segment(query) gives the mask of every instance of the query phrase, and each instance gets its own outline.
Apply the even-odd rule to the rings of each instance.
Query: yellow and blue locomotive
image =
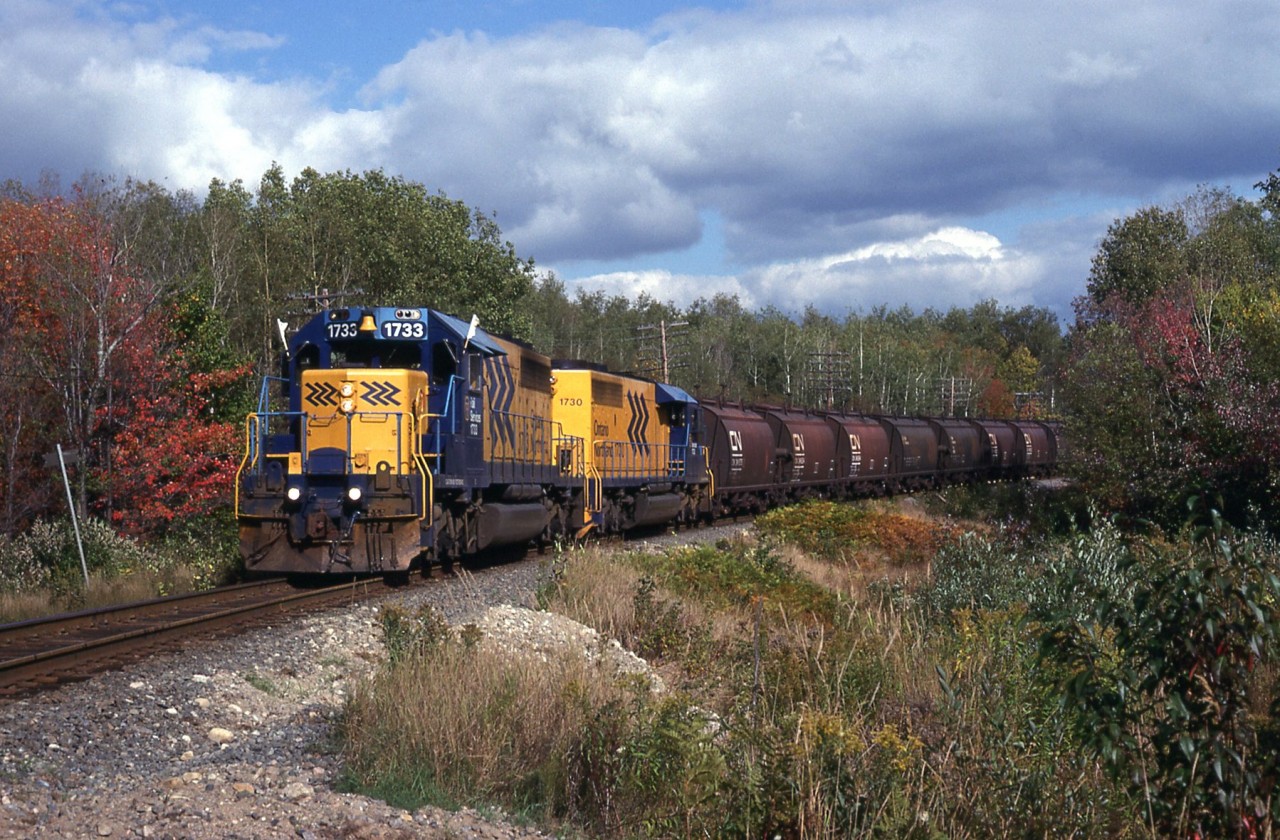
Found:
[[[236,481],[236,509],[246,570],[257,572],[396,572],[419,562],[463,557],[493,546],[545,541],[590,530],[617,531],[643,524],[693,518],[709,508],[705,455],[699,437],[699,404],[680,388],[571,364],[559,368],[535,350],[429,308],[332,308],[314,317],[289,339],[279,376],[264,381],[258,410],[246,422],[246,454]]]

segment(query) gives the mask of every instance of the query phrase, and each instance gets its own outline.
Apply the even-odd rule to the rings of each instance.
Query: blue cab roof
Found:
[[[489,355],[504,355],[506,351],[485,331],[477,326],[472,333],[472,324],[433,309],[405,307],[350,307],[328,309],[317,314],[299,329],[288,341],[291,356],[306,344],[323,345],[370,341],[377,342],[413,341],[431,343],[450,339]],[[368,326],[366,318],[372,318],[372,329],[359,329],[363,325]]]

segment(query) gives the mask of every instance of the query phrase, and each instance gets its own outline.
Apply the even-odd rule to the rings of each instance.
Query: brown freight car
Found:
[[[877,418],[889,434],[892,479],[890,483],[890,491],[924,489],[935,485],[938,473],[939,445],[938,436],[927,420],[916,418],[878,416]]]
[[[768,507],[777,469],[777,457],[774,433],[765,417],[758,411],[746,407],[704,402],[702,406],[708,451],[708,462],[714,489],[713,513],[731,513],[761,511]]]
[[[828,415],[825,419],[835,436],[836,452],[836,479],[839,486],[846,495],[859,495],[887,493],[886,480],[891,467],[889,431],[875,418],[862,415]]]
[[[785,494],[792,497],[812,495],[819,486],[829,488],[836,478],[836,444],[834,432],[822,416],[803,411],[771,408],[765,410],[765,417],[773,433],[777,458],[776,483],[783,486]]]

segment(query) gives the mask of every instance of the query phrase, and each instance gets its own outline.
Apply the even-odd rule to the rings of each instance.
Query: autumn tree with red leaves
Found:
[[[33,517],[60,509],[56,479],[41,467],[41,456],[59,445],[80,452],[82,467],[76,470],[80,513],[92,510],[134,530],[154,531],[175,518],[199,514],[228,503],[236,450],[236,423],[207,411],[231,384],[243,381],[247,368],[205,351],[210,335],[196,336],[183,323],[192,301],[177,294],[188,285],[193,270],[184,230],[193,227],[187,202],[152,185],[129,182],[112,188],[76,189],[70,198],[21,195],[0,200],[0,257],[4,272],[0,289],[0,315],[7,327],[0,338],[0,394],[8,405],[10,435],[0,461],[4,469],[0,526],[11,533]]]
[[[72,199],[52,198],[28,202],[6,201],[3,213],[15,223],[4,226],[8,235],[5,286],[11,290],[20,311],[16,353],[8,357],[22,368],[32,393],[38,393],[46,409],[38,419],[38,440],[43,450],[52,451],[57,443],[78,451],[91,470],[102,465],[102,442],[97,435],[100,413],[125,394],[116,392],[118,385],[147,377],[146,368],[156,354],[145,349],[157,303],[165,289],[159,284],[147,285],[140,280],[113,241],[107,220],[97,213],[85,195],[78,191]],[[79,470],[79,506],[84,514],[88,499],[87,470]]]
[[[48,439],[45,431],[60,412],[53,396],[26,363],[37,326],[36,294],[40,255],[52,237],[51,226],[40,209],[15,200],[0,200],[0,322],[5,326],[0,331],[0,404],[4,404],[6,432],[0,457],[0,531],[11,534],[56,499],[55,486],[41,465],[41,453]]]
[[[1077,322],[1069,337],[1070,356],[1065,383],[1071,433],[1080,476],[1108,506],[1175,527],[1183,517],[1185,500],[1193,494],[1221,499],[1229,519],[1242,524],[1261,516],[1274,527],[1280,523],[1280,506],[1273,501],[1280,482],[1280,445],[1273,430],[1280,409],[1280,224],[1261,201],[1255,204],[1220,190],[1203,190],[1171,210],[1149,208],[1113,225],[1095,258],[1087,297],[1077,300]]]

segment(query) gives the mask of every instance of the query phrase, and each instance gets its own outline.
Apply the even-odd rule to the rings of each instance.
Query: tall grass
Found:
[[[1118,610],[1151,610],[1130,543],[1112,529],[1027,545],[991,529],[963,537],[954,523],[904,525],[883,508],[856,513],[805,505],[832,535],[847,521],[862,531],[857,552],[827,535],[802,550],[749,540],[650,554],[567,553],[558,558],[554,583],[542,593],[542,605],[591,625],[649,657],[670,688],[659,695],[572,657],[536,665],[451,633],[394,662],[354,696],[347,710],[346,747],[353,788],[395,793],[399,802],[495,802],[598,837],[776,836],[799,837],[1162,837],[1172,823],[1151,820],[1151,802],[1170,793],[1131,784],[1133,764],[1108,760],[1089,735],[1090,708],[1078,702],[1080,662],[1047,641],[1071,628],[1101,627],[1085,602],[1106,587]],[[1271,639],[1238,689],[1255,720],[1275,709],[1275,639]],[[868,521],[891,524],[889,542],[878,547]],[[918,551],[914,528],[928,540],[941,533],[931,554]],[[1269,830],[1275,815],[1269,812],[1247,824]],[[1193,568],[1204,562],[1199,548],[1188,545]],[[802,522],[788,518],[782,531],[803,530]],[[1198,825],[1241,826],[1238,818]]]
[[[590,730],[615,706],[628,707],[639,689],[608,680],[583,658],[570,655],[549,660],[524,659],[487,647],[452,639],[442,642],[429,653],[407,658],[356,689],[342,727],[349,749],[347,773],[391,802],[407,806],[429,802],[447,806],[500,802],[547,819],[570,814],[574,791],[591,781],[582,775],[588,760]]]

